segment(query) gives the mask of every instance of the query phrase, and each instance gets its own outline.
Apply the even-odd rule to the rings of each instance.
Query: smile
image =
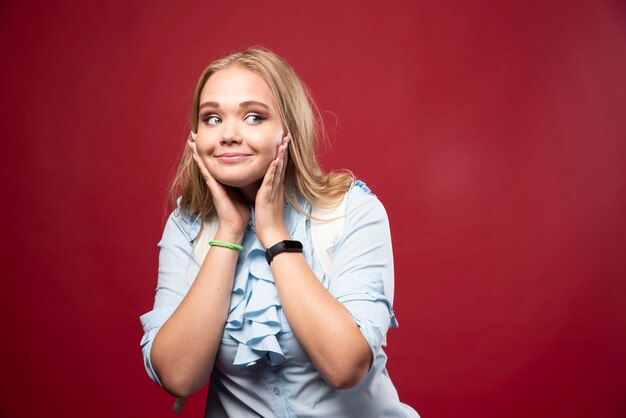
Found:
[[[216,156],[217,159],[222,162],[228,163],[232,163],[241,161],[251,156],[250,154],[240,153],[223,153],[225,154],[220,154]]]

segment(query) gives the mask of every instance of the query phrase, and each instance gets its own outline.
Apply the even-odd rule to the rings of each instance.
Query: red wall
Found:
[[[389,370],[403,400],[427,417],[625,417],[626,413],[626,31],[626,3],[609,0],[504,2],[472,1],[246,2],[4,1],[0,7],[2,180],[2,234],[0,417],[169,417],[171,401],[146,376],[141,360],[139,315],[150,309],[156,280],[157,247],[165,217],[165,189],[184,139],[191,92],[202,67],[222,53],[259,43],[286,57],[312,89],[325,116],[334,148],[321,156],[326,168],[348,167],[371,186],[385,204],[391,218],[396,260],[396,311],[402,327],[389,333]],[[203,394],[190,401],[183,416],[201,416]]]

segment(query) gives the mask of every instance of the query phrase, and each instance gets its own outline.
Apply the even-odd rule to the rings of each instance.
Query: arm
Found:
[[[165,390],[178,397],[185,397],[198,390],[208,381],[223,332],[228,310],[238,252],[230,249],[219,247],[211,247],[190,289],[178,307],[157,333],[153,343],[150,355],[153,368]],[[230,236],[218,230],[216,239],[236,243],[241,243],[241,237]]]
[[[236,265],[239,253],[235,250],[221,247],[211,247],[205,258],[191,287],[175,311],[158,332],[153,342],[150,355],[153,368],[163,387],[172,394],[179,397],[185,397],[201,388],[208,380],[211,373],[227,317]],[[210,190],[219,220],[219,226],[214,240],[240,244],[243,238],[243,232],[250,218],[249,208],[242,196],[235,190],[225,187],[213,179],[197,154],[194,142],[190,142],[194,158]]]
[[[325,289],[311,270],[302,254],[292,253],[281,253],[272,262],[271,267],[283,309],[296,336],[317,369],[327,382],[337,388],[349,388],[359,383],[367,373],[372,362],[374,345],[369,344],[352,313],[337,297],[342,295],[335,295]],[[282,221],[282,192],[278,176],[282,163],[281,156],[274,174],[269,171],[258,194],[255,207],[257,235],[266,248],[284,239],[290,239]],[[352,273],[348,271],[345,277],[333,276],[331,283],[336,280],[344,283],[343,288],[348,289],[353,285],[354,292],[358,292],[359,272]],[[367,225],[363,225],[364,233],[350,236],[351,243],[364,243],[360,240],[369,234],[376,239],[377,228],[367,231]],[[352,268],[366,270],[362,265],[364,260],[352,257]],[[365,262],[377,264],[378,260],[366,260],[371,253],[365,253]],[[342,257],[341,253],[336,253],[335,259]],[[346,251],[343,255],[349,255]]]
[[[318,371],[330,385],[338,389],[344,389],[352,387],[359,383],[366,375],[372,362],[372,353],[368,344],[348,310],[323,287],[318,278],[314,275],[302,254],[290,253],[282,253],[276,257],[272,263],[272,270],[285,314],[296,336]]]
[[[324,288],[308,267],[301,253],[283,253],[277,256],[272,263],[272,268],[285,313],[298,338],[321,374],[332,385],[339,388],[349,387],[359,383],[366,374],[373,358],[383,342],[388,328],[396,325],[391,309],[391,302],[384,294],[391,295],[392,289],[385,288],[393,283],[393,261],[388,221],[384,207],[376,198],[361,190],[354,190],[349,195],[346,225],[341,237],[337,240],[328,290]]]

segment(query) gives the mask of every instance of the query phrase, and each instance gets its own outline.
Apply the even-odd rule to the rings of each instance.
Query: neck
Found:
[[[259,189],[262,182],[262,178],[259,182],[251,184],[251,185],[239,188],[239,190],[246,200],[250,205],[254,206],[256,198],[256,195]]]

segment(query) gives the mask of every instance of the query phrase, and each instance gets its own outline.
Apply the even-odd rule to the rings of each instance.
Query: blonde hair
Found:
[[[285,198],[288,203],[301,212],[305,212],[300,203],[299,195],[312,204],[323,207],[330,207],[338,203],[355,178],[349,171],[341,170],[325,173],[321,170],[315,154],[315,143],[324,134],[321,119],[309,92],[286,61],[270,51],[262,48],[254,48],[234,53],[214,61],[202,72],[194,92],[190,120],[191,131],[198,132],[200,96],[203,88],[207,81],[214,73],[234,65],[239,65],[258,74],[267,83],[275,98],[283,127],[291,136],[288,153],[289,157],[285,175]],[[180,208],[192,216],[197,216],[201,219],[208,219],[216,213],[209,190],[196,164],[193,160],[191,150],[186,145],[170,187],[172,202],[182,193]]]

